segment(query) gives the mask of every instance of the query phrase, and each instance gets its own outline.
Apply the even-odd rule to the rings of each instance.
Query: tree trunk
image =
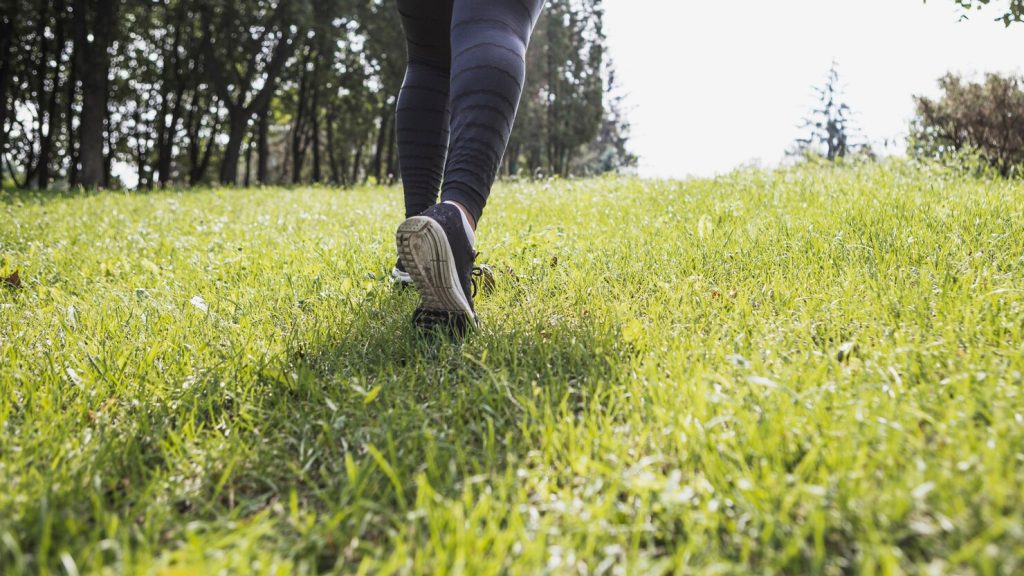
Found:
[[[204,127],[204,111],[213,107],[213,99],[205,101],[197,86],[190,88],[189,104],[184,107],[185,113],[184,124],[187,132],[189,165],[188,182],[190,186],[195,186],[205,178],[215,144],[215,138],[211,137],[204,148],[201,133]],[[211,133],[217,134],[219,127],[215,121],[211,129]]]
[[[518,174],[519,168],[519,155],[520,151],[518,146],[511,149],[507,155],[508,169],[508,176],[515,178],[514,177]]]
[[[49,95],[47,110],[47,129],[46,134],[42,136],[39,162],[38,181],[38,188],[42,190],[48,189],[51,179],[50,165],[54,142],[60,130],[60,117],[58,113],[58,99],[61,88],[61,75],[60,71],[62,60],[59,55],[53,72],[52,83],[53,89]],[[58,24],[57,43],[59,51],[63,43],[62,25]]]
[[[311,138],[313,162],[312,171],[312,179],[314,183],[320,183],[323,178],[321,146],[320,138],[321,134],[321,121],[320,99],[322,80],[322,59],[319,54],[323,53],[318,48],[315,67],[313,73],[313,81],[311,103],[309,110],[311,122]]]
[[[253,142],[251,134],[246,147],[246,148],[244,178],[244,187],[249,188],[251,184],[251,169],[253,150]]]
[[[112,128],[112,115],[109,106],[109,93],[107,93],[103,106],[106,113],[103,124],[106,128],[105,133],[106,143],[106,150],[112,153],[104,154],[103,163],[103,174],[100,186],[109,187],[112,183],[112,168],[114,156],[112,152],[115,149],[115,132]]]
[[[189,104],[184,121],[188,143],[187,151],[187,155],[189,163],[189,185],[193,185],[196,181],[196,168],[199,164],[201,155],[200,142],[201,113],[197,104],[198,96],[193,92],[189,99]]]
[[[549,41],[546,52],[547,76],[547,87],[550,92],[554,92],[554,96],[549,96],[546,100],[546,119],[547,135],[546,142],[547,162],[546,171],[552,175],[556,173],[555,167],[556,161],[555,142],[557,126],[554,106],[555,98],[560,97],[556,78],[557,70],[556,61],[558,55],[551,45],[550,39],[558,36],[554,34],[557,18],[547,18],[547,29]]]
[[[338,184],[347,187],[351,184],[348,178],[349,170],[349,157],[348,150],[345,150],[340,156],[340,165],[338,171],[339,172],[338,179],[339,177]]]
[[[311,119],[313,167],[312,179],[314,183],[320,183],[322,179],[321,152],[320,139],[320,125],[319,96],[318,80],[313,89],[313,94],[311,110],[312,115]]]
[[[165,125],[166,115],[159,119],[159,128],[162,133],[162,139],[158,137],[158,159],[159,183],[162,188],[172,181],[172,172],[174,153],[174,143],[179,130],[181,115],[181,105],[183,94],[183,87],[179,86],[176,90],[169,125]]]
[[[292,184],[299,184],[301,180],[301,174],[305,159],[304,135],[307,115],[307,97],[310,83],[306,71],[310,57],[310,49],[306,47],[302,58],[299,75],[299,82],[297,94],[295,119],[292,130],[292,140],[291,144],[292,156]]]
[[[2,173],[6,149],[6,138],[7,134],[6,125],[7,117],[9,112],[8,97],[11,75],[11,68],[14,60],[13,55],[15,28],[15,22],[18,17],[17,10],[21,3],[15,2],[10,4],[10,8],[6,2],[4,13],[0,15],[0,183],[3,179]]]
[[[204,151],[201,142],[197,142],[195,155],[196,161],[193,165],[190,171],[190,176],[189,180],[190,186],[195,186],[202,182],[206,175],[210,162],[215,143],[212,137],[207,144]]]
[[[107,116],[110,58],[108,51],[114,36],[119,2],[112,0],[75,0],[76,41],[82,49],[82,109],[80,115],[79,135],[81,172],[80,177],[81,184],[87,188],[95,188],[104,185],[107,170],[104,155],[104,126]]]
[[[238,77],[238,70],[235,63],[224,64],[217,54],[214,44],[214,32],[208,11],[203,22],[205,36],[202,50],[208,74],[217,94],[227,107],[229,112],[229,140],[225,150],[220,173],[220,179],[223,184],[234,185],[237,181],[238,165],[242,144],[247,132],[247,126],[255,111],[265,109],[276,90],[276,82],[286,63],[297,48],[293,33],[283,32],[274,49],[269,61],[263,69],[264,84],[250,100],[249,95],[254,82],[254,74],[243,74],[245,81],[238,85],[233,86],[227,75]],[[257,65],[254,59],[249,63],[250,71]],[[278,9],[283,10],[286,3],[278,3]],[[300,34],[296,26],[291,26],[296,34]]]
[[[179,83],[175,87],[173,95],[165,95],[161,113],[157,120],[157,169],[160,188],[164,187],[173,180],[171,175],[174,153],[174,144],[178,134],[181,117],[181,106],[185,87]],[[171,122],[166,121],[169,113]]]
[[[58,138],[61,130],[61,118],[58,112],[59,98],[63,87],[62,83],[64,79],[62,73],[63,68],[66,28],[63,2],[54,3],[54,64],[48,92],[44,89],[40,90],[40,104],[42,104],[42,96],[46,95],[46,133],[40,132],[40,153],[37,178],[37,187],[42,190],[48,189],[51,181],[51,163],[55,142]],[[49,59],[44,54],[43,65],[49,67]]]
[[[161,107],[161,112],[157,119],[157,170],[159,187],[166,187],[172,180],[171,175],[173,160],[174,143],[178,132],[181,115],[181,106],[185,88],[185,83],[180,72],[180,53],[182,49],[182,29],[186,21],[184,3],[172,14],[169,9],[165,14],[174,29],[170,47],[164,46],[164,68],[161,81],[164,94]],[[168,125],[167,118],[169,113],[171,117]]]
[[[69,187],[76,187],[78,183],[78,156],[77,147],[78,139],[73,120],[75,116],[75,106],[78,94],[78,77],[80,53],[78,42],[72,42],[67,83],[66,106],[65,110],[67,131],[67,154],[69,159],[68,178]]]
[[[25,176],[24,187],[31,187],[34,181],[39,188],[39,181],[47,179],[45,175],[49,159],[45,142],[44,129],[45,112],[48,107],[46,101],[47,92],[46,87],[46,81],[49,57],[49,42],[46,36],[46,31],[50,22],[49,2],[43,0],[39,8],[36,34],[38,39],[38,62],[35,75],[35,84],[32,88],[32,94],[36,97],[35,108],[35,132],[36,140],[29,145],[30,154],[25,169]],[[38,144],[38,156],[35,155],[35,144]]]
[[[357,146],[352,168],[352,176],[350,181],[354,184],[359,182],[359,171],[361,166],[364,144],[360,142]]]
[[[258,130],[258,151],[257,182],[261,185],[269,185],[268,178],[269,144],[268,140],[269,122],[269,102],[262,110],[260,114]]]
[[[388,183],[392,184],[397,180],[397,176],[399,173],[399,168],[397,165],[399,161],[396,154],[396,139],[397,133],[396,129],[392,128],[388,132],[387,161],[387,166],[388,168],[386,174]]]
[[[47,189],[50,181],[50,160],[56,118],[56,110],[57,84],[60,80],[60,63],[62,47],[62,22],[59,6],[56,11],[54,24],[57,30],[55,46],[55,59],[56,63],[51,81],[52,90],[46,91],[45,78],[50,59],[46,41],[44,39],[39,71],[40,87],[38,95],[39,133],[40,149],[36,173],[37,181],[36,187],[41,190]],[[48,12],[41,13],[40,25],[50,20]]]
[[[390,122],[391,114],[389,113],[390,107],[386,102],[381,107],[380,125],[375,152],[372,164],[372,173],[378,184],[381,182],[382,173],[385,149],[387,141],[387,135],[390,128]]]
[[[334,118],[333,113],[329,113],[325,118],[326,124],[326,142],[328,157],[328,161],[331,173],[332,182],[336,185],[341,185],[342,181],[339,172],[338,160],[335,148],[334,139]]]
[[[136,151],[137,171],[139,180],[137,188],[149,190],[153,188],[153,174],[152,167],[150,163],[151,157],[151,150],[146,147],[146,138],[144,132],[141,111],[137,109],[134,115],[136,130]],[[150,93],[150,97],[154,96]]]
[[[241,148],[246,134],[249,115],[246,108],[232,107],[229,111],[229,139],[222,160],[220,176],[220,182],[225,185],[236,185],[238,180],[238,170]]]

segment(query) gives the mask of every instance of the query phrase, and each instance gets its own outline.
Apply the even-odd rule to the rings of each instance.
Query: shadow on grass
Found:
[[[585,321],[554,327],[494,320],[462,342],[421,336],[409,323],[409,311],[388,304],[371,310],[342,329],[299,344],[290,354],[296,385],[280,390],[264,404],[263,419],[271,424],[260,426],[259,449],[228,483],[234,486],[264,486],[259,497],[265,499],[266,486],[276,486],[274,498],[283,499],[293,490],[304,507],[336,518],[324,528],[331,536],[315,545],[307,536],[294,535],[294,544],[313,545],[321,569],[333,566],[343,556],[342,545],[357,537],[363,544],[362,554],[380,553],[379,544],[407,523],[424,480],[433,494],[456,501],[469,484],[505,478],[538,444],[531,423],[572,416],[563,412],[581,410],[599,384],[615,381],[620,352],[613,334]]]
[[[324,446],[365,456],[369,445],[377,449],[393,467],[407,489],[417,473],[426,473],[433,489],[456,488],[465,477],[501,473],[506,462],[523,455],[530,442],[523,443],[524,420],[557,411],[568,400],[570,406],[589,396],[595,384],[613,379],[621,360],[616,335],[586,321],[567,322],[555,327],[535,321],[521,324],[505,319],[492,319],[462,341],[420,333],[409,323],[409,312],[389,305],[374,309],[339,332],[320,340],[316,347],[302,346],[292,354],[292,362],[304,368],[306,386],[295,387],[286,402],[305,416],[331,423],[321,428],[318,435]]]
[[[535,319],[524,323],[495,317],[462,343],[423,337],[408,322],[414,297],[381,298],[338,327],[300,330],[286,352],[263,360],[251,358],[203,371],[202,376],[170,397],[142,398],[139,404],[126,403],[119,418],[132,424],[123,434],[105,437],[102,449],[47,492],[47,505],[24,510],[14,523],[21,550],[37,550],[41,541],[50,541],[56,549],[76,549],[107,537],[103,529],[115,518],[136,523],[129,545],[151,550],[174,549],[185,543],[188,527],[202,525],[212,533],[232,531],[237,520],[261,518],[275,527],[265,544],[287,556],[313,558],[326,570],[350,554],[344,547],[356,537],[361,543],[358,555],[369,554],[408,520],[424,480],[441,497],[457,499],[469,483],[502,478],[537,444],[530,425],[582,407],[597,385],[615,380],[622,353],[609,330],[582,320],[554,326]],[[311,528],[299,529],[291,503],[318,520]],[[59,568],[59,557],[34,557],[26,566]],[[97,490],[85,501],[77,487],[87,482]],[[46,525],[46,534],[32,528]]]

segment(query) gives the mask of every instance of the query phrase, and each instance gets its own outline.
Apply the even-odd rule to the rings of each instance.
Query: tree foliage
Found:
[[[329,182],[344,185],[366,180],[387,181],[399,173],[393,121],[396,97],[404,75],[405,47],[400,20],[392,0],[0,0],[0,166],[6,183],[24,187],[118,187],[117,175],[131,174],[141,187],[173,185]],[[595,171],[589,151],[610,131],[619,135],[623,149],[627,125],[605,92],[608,73],[600,0],[553,0],[543,15],[530,54],[530,82],[523,100],[523,112],[506,161],[507,172],[575,173]]]
[[[962,162],[966,160],[977,161],[1004,176],[1024,174],[1024,77],[1015,76],[1005,77],[989,73],[983,82],[969,82],[957,75],[949,74],[938,80],[942,93],[938,99],[916,96],[916,116],[912,123],[909,144],[910,152],[914,157]]]
[[[629,130],[621,106],[621,99],[615,92],[613,67],[607,56],[601,0],[573,0],[560,2],[549,2],[538,23],[527,58],[527,81],[514,134],[506,158],[507,173],[554,174],[601,173],[631,165],[635,160],[624,147]]]
[[[954,0],[955,3],[966,10],[979,10],[984,8],[991,4],[999,4],[1004,13],[996,19],[1002,21],[1007,27],[1014,23],[1024,22],[1024,0],[1000,0],[996,3],[991,0]]]

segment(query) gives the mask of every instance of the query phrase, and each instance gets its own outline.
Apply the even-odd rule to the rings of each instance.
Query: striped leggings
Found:
[[[442,201],[451,200],[463,205],[479,221],[506,148],[523,89],[526,49],[544,0],[397,0],[407,41],[408,67],[398,101],[396,125],[407,218],[417,215],[436,203],[440,189]]]

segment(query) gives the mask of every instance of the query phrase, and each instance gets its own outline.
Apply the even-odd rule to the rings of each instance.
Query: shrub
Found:
[[[912,157],[951,163],[973,171],[989,169],[1004,177],[1024,175],[1024,78],[1014,76],[1004,77],[994,74],[986,75],[984,82],[969,82],[957,75],[949,74],[938,80],[943,93],[936,101],[922,96],[915,97],[916,115],[911,124],[909,143],[909,152]]]

